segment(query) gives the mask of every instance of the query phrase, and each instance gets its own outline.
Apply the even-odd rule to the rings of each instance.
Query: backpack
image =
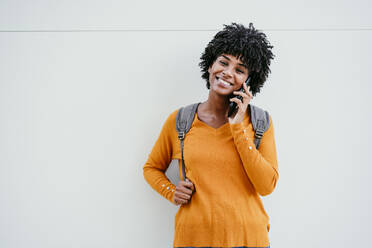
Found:
[[[190,129],[198,106],[201,103],[193,103],[185,107],[181,107],[178,112],[176,118],[176,128],[178,133],[178,137],[180,141],[181,150],[182,170],[183,179],[186,180],[185,163],[184,164],[183,149],[185,136]],[[264,132],[266,132],[270,125],[270,120],[268,112],[256,106],[249,104],[250,112],[250,118],[253,128],[255,132],[255,138],[254,142],[257,149],[258,149]]]

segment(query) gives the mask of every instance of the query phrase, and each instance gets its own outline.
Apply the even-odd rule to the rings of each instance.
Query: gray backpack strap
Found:
[[[270,125],[270,120],[269,113],[266,111],[258,107],[251,104],[249,104],[250,108],[251,123],[255,132],[255,138],[254,142],[256,146],[257,150],[258,149],[264,132],[266,132]]]
[[[178,137],[180,141],[181,149],[182,170],[183,175],[183,179],[186,180],[185,165],[184,161],[183,152],[184,141],[186,133],[190,130],[196,111],[197,108],[200,103],[195,103],[189,105],[185,107],[181,107],[178,112],[176,118],[176,129],[178,133]]]

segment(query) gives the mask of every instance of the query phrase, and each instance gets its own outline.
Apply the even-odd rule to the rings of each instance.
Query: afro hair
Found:
[[[199,64],[202,74],[202,78],[207,81],[206,86],[210,90],[209,75],[208,68],[213,64],[220,55],[227,54],[234,56],[241,60],[246,66],[249,72],[249,76],[251,76],[250,87],[253,95],[261,91],[260,90],[267,78],[269,73],[271,72],[269,67],[274,55],[271,50],[273,47],[266,38],[266,35],[262,32],[254,28],[252,23],[250,23],[248,29],[241,24],[232,23],[231,25],[224,25],[223,31],[219,31],[209,43],[201,57],[201,61]]]

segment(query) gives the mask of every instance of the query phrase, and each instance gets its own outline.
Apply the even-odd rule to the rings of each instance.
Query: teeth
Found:
[[[218,80],[227,86],[230,86],[230,84],[222,79],[219,78]]]

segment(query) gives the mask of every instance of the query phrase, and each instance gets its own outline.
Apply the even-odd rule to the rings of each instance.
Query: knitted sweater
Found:
[[[242,123],[231,124],[228,122],[218,128],[213,128],[199,119],[196,112],[193,124],[184,141],[184,157],[186,169],[186,177],[193,182],[195,190],[188,204],[180,206],[175,217],[175,227],[173,247],[207,247],[211,246],[224,247],[269,247],[268,233],[270,228],[269,219],[259,195],[264,196],[270,194],[275,188],[278,178],[278,168],[273,123],[270,115],[270,126],[263,136],[258,151],[254,144],[254,134],[248,110]],[[169,115],[163,126],[161,132],[143,168],[144,177],[151,187],[172,203],[174,193],[176,186],[170,182],[164,173],[172,159],[181,159],[180,146],[175,125],[177,109]]]

